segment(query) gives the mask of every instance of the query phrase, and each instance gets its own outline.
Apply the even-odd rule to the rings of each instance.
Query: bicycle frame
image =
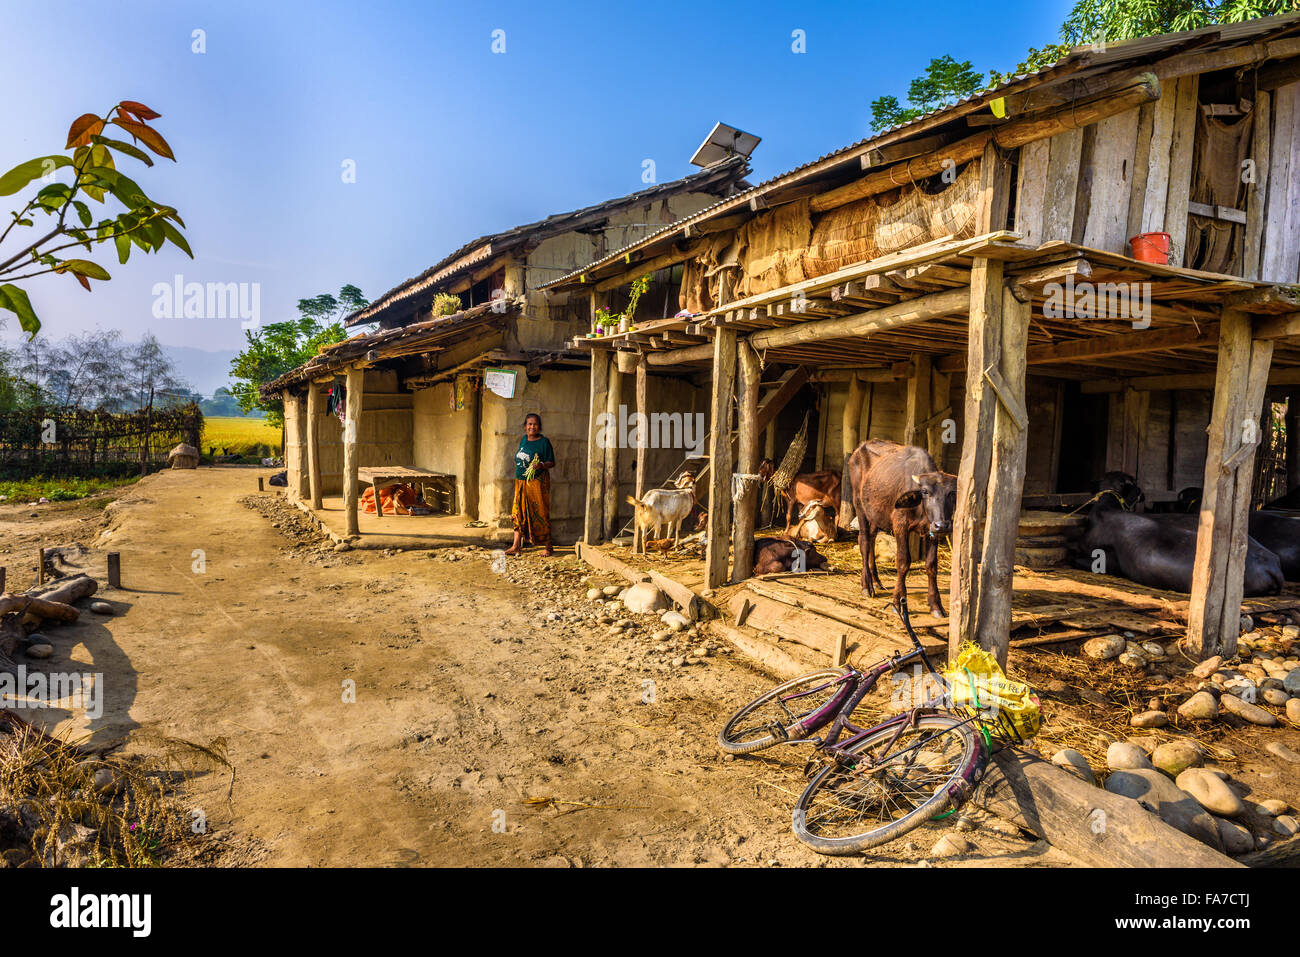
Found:
[[[863,728],[851,722],[851,716],[863,699],[884,675],[894,673],[919,660],[928,674],[939,675],[922,647],[911,624],[905,594],[896,608],[914,647],[911,651],[897,653],[877,663],[865,672],[851,668],[842,676],[810,690],[786,696],[781,701],[790,701],[813,694],[837,683],[843,686],[826,704],[800,721],[789,738],[789,743],[807,742],[838,757],[845,755],[851,746],[865,737],[882,729],[897,725],[897,736],[921,714],[934,709],[913,708],[870,728]],[[828,732],[821,738],[809,737],[815,732],[829,724]],[[847,731],[851,736],[839,743],[840,736]]]

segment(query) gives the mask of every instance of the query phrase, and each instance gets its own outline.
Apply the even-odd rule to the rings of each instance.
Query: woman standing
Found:
[[[549,470],[555,467],[555,455],[551,443],[542,433],[542,419],[537,413],[529,413],[524,420],[525,435],[521,440],[515,456],[515,480],[512,510],[514,540],[506,555],[520,555],[524,543],[544,546],[544,556],[553,555],[549,524],[550,494]]]

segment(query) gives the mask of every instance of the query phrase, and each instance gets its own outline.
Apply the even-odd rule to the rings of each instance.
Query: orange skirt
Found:
[[[532,481],[515,478],[515,482],[512,509],[512,524],[514,529],[523,533],[523,542],[536,545],[550,545],[550,526],[549,522],[550,500],[550,480],[548,472],[544,472]]]

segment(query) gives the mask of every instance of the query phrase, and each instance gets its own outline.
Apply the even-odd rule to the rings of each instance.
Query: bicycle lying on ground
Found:
[[[905,597],[895,607],[914,646],[860,671],[851,667],[821,670],[786,681],[745,705],[726,722],[719,735],[719,746],[731,754],[747,754],[782,744],[811,744],[816,749],[804,772],[812,777],[793,811],[793,831],[800,840],[822,854],[851,855],[884,844],[964,803],[982,774],[990,755],[1003,746],[1024,740],[1014,721],[997,708],[982,706],[974,679],[968,688],[973,707],[954,710],[916,706],[867,729],[852,723],[853,712],[884,675],[893,675],[918,662],[944,686],[912,627]],[[812,735],[826,727],[820,738]]]

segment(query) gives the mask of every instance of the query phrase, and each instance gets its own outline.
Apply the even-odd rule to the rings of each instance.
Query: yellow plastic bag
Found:
[[[992,653],[969,642],[961,647],[957,656],[943,674],[952,698],[953,707],[974,712],[996,732],[1003,721],[1007,722],[1021,740],[1027,740],[1035,736],[1041,726],[1041,713],[1039,700],[1028,685],[1008,679]]]

